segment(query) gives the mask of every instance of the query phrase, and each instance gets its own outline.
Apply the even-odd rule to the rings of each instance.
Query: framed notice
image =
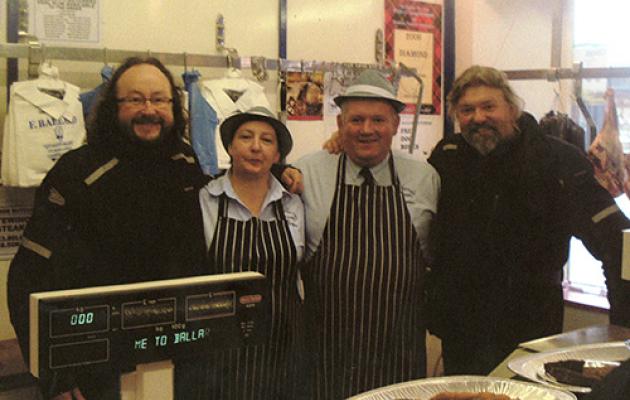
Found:
[[[390,61],[403,64],[410,68],[414,69],[423,82],[422,100],[420,114],[441,115],[442,91],[442,5],[414,0],[385,0],[385,46],[386,58]],[[398,92],[398,99],[408,105],[404,113],[415,113],[420,91],[420,84],[414,77],[402,76],[399,81]]]
[[[28,4],[29,24],[29,32],[42,42],[62,42],[96,44],[100,42],[100,18],[99,14],[100,0],[29,0]]]

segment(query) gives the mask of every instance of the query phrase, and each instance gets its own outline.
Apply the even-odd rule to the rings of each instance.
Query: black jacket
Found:
[[[592,392],[584,397],[584,400],[625,400],[630,398],[630,360],[626,360],[617,368],[616,368],[605,377],[600,383],[593,387]]]
[[[464,337],[472,342],[517,344],[522,341],[557,333],[562,329],[563,300],[561,287],[563,266],[568,258],[569,241],[572,235],[581,239],[593,255],[603,262],[611,304],[611,322],[630,327],[630,289],[620,278],[622,229],[630,227],[630,223],[616,207],[613,198],[595,181],[590,163],[575,147],[543,134],[532,116],[525,114],[517,121],[521,134],[514,142],[483,157],[459,135],[454,135],[439,142],[428,160],[440,174],[442,185],[437,218],[431,234],[435,259],[429,282],[429,309],[433,314],[431,331],[441,336]]]
[[[16,331],[24,357],[28,362],[28,297],[31,292],[164,279],[198,274],[205,248],[200,209],[198,205],[198,190],[209,180],[201,172],[191,148],[179,140],[165,150],[148,152],[134,147],[86,145],[61,157],[36,192],[33,214],[24,232],[24,240],[10,266],[8,281],[8,296],[11,319]],[[55,382],[43,382],[45,395],[52,395],[67,390],[77,383],[88,399],[93,385],[98,388],[107,386],[105,377],[71,376],[60,374]]]

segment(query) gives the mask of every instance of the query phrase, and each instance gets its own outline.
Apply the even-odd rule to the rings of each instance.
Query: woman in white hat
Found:
[[[192,366],[189,377],[195,386],[195,394],[192,398],[189,389],[185,399],[276,399],[291,398],[289,372],[296,369],[291,364],[290,357],[296,343],[299,300],[298,287],[298,263],[304,251],[304,208],[299,196],[289,193],[270,172],[272,164],[283,161],[293,146],[291,136],[287,128],[264,107],[256,107],[244,113],[234,115],[226,119],[220,128],[222,142],[231,158],[231,167],[226,174],[208,183],[200,192],[200,198],[208,256],[208,272],[216,274],[246,271],[255,271],[264,274],[272,292],[271,299],[272,306],[271,335],[267,344],[225,351],[210,355],[208,360]]]

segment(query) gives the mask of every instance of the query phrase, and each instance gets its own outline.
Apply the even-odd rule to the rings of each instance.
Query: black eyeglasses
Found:
[[[134,108],[140,108],[145,106],[148,101],[153,107],[160,109],[164,109],[168,107],[173,100],[174,99],[163,96],[159,96],[148,98],[142,96],[136,95],[116,99],[118,103],[122,103]]]

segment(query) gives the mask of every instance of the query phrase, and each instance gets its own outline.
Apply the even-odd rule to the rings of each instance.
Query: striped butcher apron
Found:
[[[213,240],[208,253],[208,263],[211,274],[216,274],[247,271],[255,271],[264,274],[271,289],[271,335],[267,344],[213,353],[207,358],[186,367],[186,383],[176,384],[179,399],[185,400],[234,399],[291,399],[292,380],[288,375],[294,371],[292,354],[297,336],[297,315],[299,304],[296,287],[297,267],[297,253],[280,200],[273,202],[276,221],[263,221],[257,218],[241,221],[228,217],[228,197],[223,193],[219,199],[219,213]]]
[[[339,400],[375,388],[395,383],[424,377],[426,373],[425,329],[422,312],[424,270],[419,241],[412,223],[390,153],[389,166],[393,186],[359,185],[345,185],[345,155],[341,156],[338,164],[336,190],[329,217],[318,249],[305,270],[307,315],[314,368],[313,399]]]

